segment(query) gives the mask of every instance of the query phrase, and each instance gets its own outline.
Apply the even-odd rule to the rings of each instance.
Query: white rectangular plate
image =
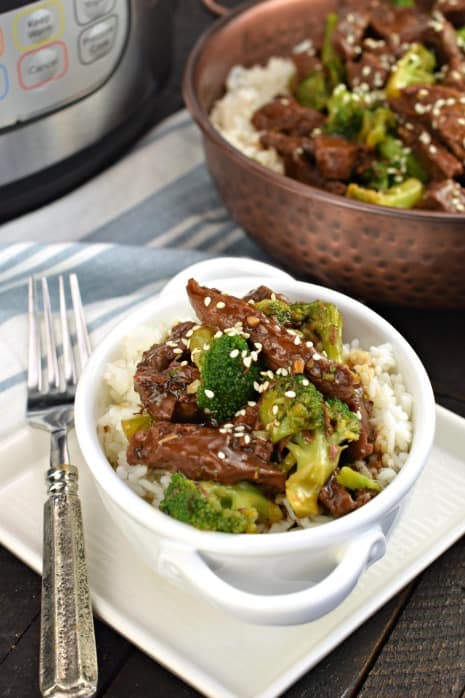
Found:
[[[431,457],[406,506],[388,545],[387,555],[366,573],[350,597],[335,611],[313,623],[295,627],[266,628],[246,624],[176,588],[146,567],[115,528],[102,504],[74,439],[70,442],[73,460],[81,469],[81,488],[90,578],[95,609],[98,615],[147,653],[207,695],[216,698],[274,698],[320,660],[453,543],[465,532],[463,502],[465,498],[465,420],[438,406],[435,445]],[[41,568],[41,533],[42,507],[45,495],[44,475],[48,460],[48,435],[35,430],[25,429],[0,444],[0,541],[38,572]]]

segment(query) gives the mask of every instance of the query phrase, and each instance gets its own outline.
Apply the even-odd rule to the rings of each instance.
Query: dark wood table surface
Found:
[[[465,696],[465,537],[445,553],[424,572],[285,693],[286,698],[344,698],[357,695],[361,698]],[[31,698],[37,696],[40,598],[40,578],[7,550],[0,548],[0,697]],[[384,316],[411,342],[428,370],[438,403],[465,417],[465,313],[457,311],[433,312],[426,310],[374,307]],[[164,696],[183,698],[198,696],[198,692],[140,651],[104,623],[97,620],[96,627],[100,676],[98,695],[107,698],[141,698]],[[161,96],[155,119],[159,120],[182,107],[180,84],[186,58],[196,38],[214,19],[201,7],[200,0],[177,0],[175,65],[170,79]]]

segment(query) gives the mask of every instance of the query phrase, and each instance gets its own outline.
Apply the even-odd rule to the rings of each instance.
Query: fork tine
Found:
[[[37,316],[37,299],[35,279],[29,276],[28,283],[28,359],[27,388],[31,391],[40,391],[42,382],[41,377],[41,362],[40,339],[39,326]]]
[[[84,367],[91,353],[91,346],[84,315],[83,307],[79,287],[77,275],[73,272],[69,277],[69,278],[75,321],[78,348],[80,359],[81,369]]]
[[[59,366],[57,356],[56,342],[52,316],[50,298],[46,276],[41,278],[42,288],[42,295],[44,316],[45,336],[47,368],[48,377],[47,375],[49,389],[59,389],[60,385]]]
[[[71,342],[68,320],[64,283],[62,274],[58,278],[59,288],[60,321],[61,327],[63,354],[63,367],[66,386],[74,385],[76,381],[76,374]]]

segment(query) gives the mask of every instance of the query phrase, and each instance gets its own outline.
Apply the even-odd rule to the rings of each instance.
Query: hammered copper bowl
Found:
[[[311,187],[269,170],[251,160],[227,143],[211,124],[208,115],[215,100],[222,96],[227,75],[232,66],[265,63],[271,55],[287,55],[291,47],[308,36],[321,41],[326,14],[338,6],[337,0],[268,0],[255,4],[243,5],[215,23],[198,41],[190,56],[184,78],[184,97],[188,108],[202,131],[207,165],[220,195],[233,218],[281,265],[298,277],[316,279],[323,284],[375,302],[434,308],[465,308],[465,215],[414,210],[406,211],[364,204]]]

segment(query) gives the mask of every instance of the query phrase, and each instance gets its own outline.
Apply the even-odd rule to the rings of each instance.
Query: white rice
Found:
[[[255,66],[248,68],[241,66],[233,66],[226,80],[226,94],[214,104],[210,116],[212,122],[225,139],[251,159],[279,173],[285,173],[282,160],[273,147],[265,150],[259,141],[260,132],[255,129],[251,122],[251,118],[255,111],[278,95],[290,94],[290,81],[295,71],[295,66],[291,60],[277,57],[272,57],[265,66]]]
[[[370,421],[376,435],[375,446],[381,455],[382,467],[377,471],[371,472],[364,462],[354,464],[362,473],[375,478],[383,489],[391,482],[407,458],[412,438],[412,397],[408,392],[397,368],[392,346],[387,343],[364,350],[359,347],[359,343],[357,339],[344,347],[344,360],[359,375],[367,397],[372,403]],[[107,457],[120,477],[138,494],[157,508],[170,481],[171,474],[165,471],[152,471],[144,465],[128,465],[126,458],[127,440],[121,426],[121,420],[130,417],[139,411],[139,397],[133,388],[133,378],[136,366],[144,351],[163,337],[162,331],[142,326],[124,341],[120,358],[107,366],[104,377],[108,398],[108,409],[98,421],[98,432]],[[271,527],[272,532],[284,531],[296,524],[304,528],[311,527],[329,521],[330,517],[320,515],[298,520],[284,497],[280,500],[288,513],[287,518]]]

